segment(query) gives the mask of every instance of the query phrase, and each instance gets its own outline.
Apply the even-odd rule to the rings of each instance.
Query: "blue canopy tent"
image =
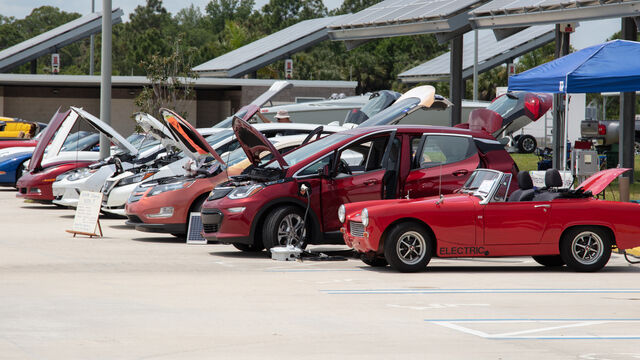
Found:
[[[573,93],[628,92],[640,91],[640,43],[632,41],[620,40],[615,40],[586,48],[528,70],[524,72],[510,77],[508,83],[508,90],[516,90],[571,94]],[[564,145],[567,141],[567,112],[565,112],[565,132]],[[565,97],[567,104],[570,100],[570,95]],[[567,169],[564,160],[562,168]]]
[[[640,43],[632,41],[620,40],[615,40],[586,48],[528,70],[524,72],[510,77],[508,81],[508,90],[515,90],[534,91],[552,93],[588,93],[611,92],[633,92],[640,91]]]

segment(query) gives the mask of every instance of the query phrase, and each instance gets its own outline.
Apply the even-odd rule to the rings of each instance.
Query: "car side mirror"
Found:
[[[329,165],[326,165],[319,169],[318,170],[318,175],[321,177],[327,178],[331,178],[330,170],[329,169]]]

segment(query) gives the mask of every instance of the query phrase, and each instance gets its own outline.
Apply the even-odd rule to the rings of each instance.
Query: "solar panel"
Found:
[[[313,45],[328,38],[327,31],[327,26],[345,16],[345,15],[332,17],[320,18],[303,21],[241,47],[197,66],[193,70],[208,76],[238,77],[265,66],[279,59]]]
[[[93,13],[81,17],[72,21],[10,47],[0,51],[0,72],[6,71],[43,55],[53,52],[56,48],[60,48],[67,45],[101,31],[101,13]],[[124,12],[118,8],[112,11],[112,20],[113,24],[120,23]]]
[[[188,230],[187,234],[187,238],[186,240],[187,244],[198,244],[200,245],[207,244],[207,240],[201,235],[203,229],[201,217],[201,212],[191,212],[189,218]]]
[[[495,28],[519,26],[527,26],[539,24],[546,24],[622,17],[637,16],[640,5],[640,1],[636,0],[493,0],[471,11],[470,21],[476,28]]]
[[[555,25],[540,25],[523,30],[498,42],[490,30],[480,31],[478,38],[478,56],[479,72],[483,72],[503,63],[508,59],[517,57],[554,40],[555,36]],[[450,73],[450,53],[448,52],[399,74],[399,78],[406,82],[437,81],[448,80]],[[474,58],[474,45],[472,33],[467,33],[464,38],[463,59],[463,78],[471,76]]]

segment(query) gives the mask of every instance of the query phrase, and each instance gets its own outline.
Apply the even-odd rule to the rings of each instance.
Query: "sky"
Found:
[[[72,11],[84,14],[91,12],[91,0],[0,0],[0,14],[7,16],[13,16],[17,18],[23,18],[29,14],[33,8],[45,5],[49,5],[58,7],[62,10],[70,12]],[[620,30],[621,19],[609,19],[605,20],[590,21],[581,23],[571,38],[571,45],[578,50],[589,46],[598,44],[603,42],[613,34]],[[169,12],[175,14],[181,9],[192,4],[199,7],[203,12],[206,5],[210,0],[194,0],[190,1],[178,0],[164,0],[163,3]],[[126,16],[133,11],[136,6],[145,4],[147,0],[112,0],[112,6],[122,8]],[[342,0],[322,0],[328,9],[333,9],[341,6]],[[262,7],[269,0],[255,0],[256,8]],[[94,0],[97,12],[101,10],[102,6],[102,0]]]

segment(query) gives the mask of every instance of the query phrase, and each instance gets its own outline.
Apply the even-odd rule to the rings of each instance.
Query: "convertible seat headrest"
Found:
[[[556,169],[547,169],[545,173],[545,186],[548,188],[554,188],[561,187],[563,186],[563,182],[560,174],[558,170]]]
[[[531,177],[528,171],[519,171],[517,175],[517,179],[518,185],[520,189],[525,190],[532,189],[533,187],[533,182]]]

